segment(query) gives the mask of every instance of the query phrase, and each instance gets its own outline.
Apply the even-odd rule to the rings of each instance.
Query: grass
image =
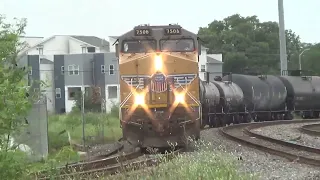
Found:
[[[60,149],[64,146],[69,145],[68,134],[69,131],[72,141],[79,144],[82,144],[82,118],[80,113],[71,113],[66,115],[51,115],[49,118],[48,128],[49,144],[49,150],[52,152]],[[119,139],[122,135],[119,119],[108,114],[98,113],[85,113],[85,136],[88,144],[101,143],[108,143],[113,142]]]
[[[231,156],[225,153],[218,151],[213,150],[212,145],[209,143],[198,141],[200,142],[196,142],[197,150],[192,153],[188,153],[177,155],[179,156],[174,159],[168,162],[165,156],[161,156],[160,159],[162,163],[158,166],[155,167],[145,168],[139,171],[131,171],[119,174],[115,176],[109,176],[111,175],[99,179],[110,180],[116,179],[125,180],[137,180],[144,179],[142,180],[155,179],[164,180],[168,179],[181,180],[192,180],[196,179],[207,180],[217,179],[222,180],[252,180],[257,179],[256,175],[251,174],[247,174],[241,173],[237,171],[237,158]]]
[[[219,151],[213,150],[213,145],[209,143],[200,141],[194,143],[195,145],[195,152],[189,153],[180,154],[175,158],[169,161],[167,155],[155,155],[161,163],[157,166],[153,167],[140,167],[139,170],[133,171],[127,170],[116,175],[105,175],[97,174],[90,177],[82,177],[74,176],[66,179],[87,179],[110,180],[118,179],[121,180],[151,180],[155,179],[164,180],[168,179],[169,180],[173,179],[176,180],[192,180],[196,179],[207,180],[217,179],[222,180],[253,180],[258,179],[258,175],[242,173],[237,170],[237,165],[241,162],[237,160],[237,158],[230,155],[226,153]]]
[[[30,164],[28,169],[32,172],[46,169],[58,166],[64,165],[67,163],[74,162],[80,160],[80,156],[71,148],[67,132],[69,132],[73,143],[82,144],[82,117],[80,113],[76,112],[71,113],[62,115],[50,115],[48,121],[48,125],[49,155],[47,159],[40,162]],[[86,144],[105,143],[110,143],[115,141],[122,137],[122,131],[121,131],[119,119],[115,117],[110,114],[96,113],[85,113],[85,135],[87,140]],[[88,138],[90,137],[97,137],[95,138]]]

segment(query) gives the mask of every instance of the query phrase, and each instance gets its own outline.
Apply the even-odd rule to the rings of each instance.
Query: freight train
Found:
[[[207,79],[202,81],[198,76],[199,68],[198,64],[201,51],[199,40],[196,35],[184,29],[180,25],[169,25],[160,26],[141,25],[135,27],[118,38],[115,51],[119,61],[120,97],[120,110],[119,114],[123,133],[123,139],[128,141],[132,144],[143,148],[150,147],[169,147],[170,142],[183,147],[189,137],[200,139],[200,130],[207,125],[211,127],[219,127],[229,124],[248,123],[253,121],[292,120],[294,112],[302,112],[302,118],[318,118],[320,110],[320,77],[314,76],[284,76],[262,75],[258,76],[238,74],[230,74],[223,77],[216,77],[214,81],[209,81],[209,73]]]
[[[263,75],[257,76],[238,74],[230,74],[220,78],[216,78],[213,82],[205,81],[201,81],[200,90],[202,109],[202,127],[208,125],[211,127],[219,127],[228,124],[248,123],[252,121],[293,120],[293,112],[301,112],[302,118],[319,118],[320,106],[320,77],[316,76],[283,76]]]
[[[199,91],[198,60],[200,50],[197,35],[186,30],[180,26],[175,24],[170,25],[158,26],[143,25],[137,26],[119,37],[116,46],[116,52],[119,61],[120,91],[120,113],[119,113],[123,135],[123,139],[128,141],[132,144],[143,148],[150,147],[168,147],[170,142],[176,145],[181,145],[186,143],[188,137],[200,138],[201,112],[201,107]]]

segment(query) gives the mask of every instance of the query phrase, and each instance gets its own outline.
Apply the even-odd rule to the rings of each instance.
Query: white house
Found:
[[[109,36],[109,44],[110,42],[109,51],[111,52],[115,52],[115,45],[114,44],[118,38],[118,36]]]
[[[70,54],[93,53],[100,53],[109,52],[109,42],[103,39],[93,36],[85,36],[65,35],[54,35],[41,41],[37,41],[37,43],[32,43],[31,47],[30,47],[23,52],[29,55],[42,55],[49,56],[47,55],[66,54]]]
[[[19,38],[19,42],[22,43],[23,43],[23,47],[22,47],[23,49],[21,50],[25,50],[28,49],[33,46],[37,44],[43,40],[44,38],[45,37],[29,36],[20,36]]]
[[[201,54],[199,57],[199,76],[201,80],[205,81],[206,79],[206,72],[210,73],[209,74],[210,80],[214,80],[212,79],[217,76],[222,76],[222,64],[223,66],[222,54],[207,54],[207,50],[209,49],[203,46],[201,48]]]

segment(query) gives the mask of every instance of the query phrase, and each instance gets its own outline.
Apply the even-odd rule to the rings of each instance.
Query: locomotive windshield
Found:
[[[194,41],[193,39],[172,39],[166,40],[162,39],[164,40],[160,40],[160,45],[161,51],[179,52],[189,52],[194,51],[195,48]]]
[[[132,40],[128,41],[124,41],[122,44],[122,52],[127,53],[139,53],[152,52],[156,50],[156,41],[154,40]]]

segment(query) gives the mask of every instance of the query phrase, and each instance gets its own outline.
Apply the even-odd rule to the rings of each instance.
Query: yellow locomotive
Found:
[[[184,29],[180,25],[171,25],[159,26],[141,25],[120,36],[116,45],[116,53],[119,60],[120,90],[120,119],[123,132],[123,138],[133,144],[142,147],[168,147],[170,142],[180,146],[184,146],[188,138],[200,138],[201,108],[199,88],[200,80],[198,76],[198,61],[200,49],[200,45],[198,41],[197,35]]]

